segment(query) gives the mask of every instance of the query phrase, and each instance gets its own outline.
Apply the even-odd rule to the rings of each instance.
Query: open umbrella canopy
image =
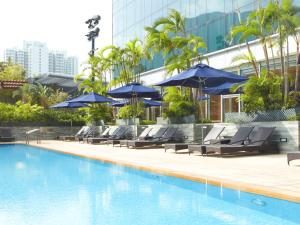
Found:
[[[130,98],[137,97],[154,98],[159,97],[159,94],[157,90],[156,89],[144,86],[139,83],[131,83],[126,85],[115,89],[108,92],[109,95],[115,98]]]
[[[226,82],[222,84],[214,87],[207,87],[203,89],[203,92],[210,95],[221,95],[234,94],[229,90],[235,85],[242,84],[245,82],[236,83]],[[242,91],[241,88],[239,88],[235,93],[235,94],[243,92]]]
[[[153,101],[154,100],[141,99],[141,102],[142,100],[146,108],[147,107],[157,107],[163,105],[159,102]],[[128,100],[124,100],[116,102],[115,102],[109,105],[116,107],[123,107],[125,105],[130,104],[130,101]]]
[[[63,102],[50,106],[50,108],[76,108],[87,107],[87,105],[83,103],[77,102],[70,102],[67,101]]]
[[[231,83],[241,82],[247,80],[247,78],[242,76],[239,76],[235,74],[228,72],[216,69],[204,64],[198,64],[181,73],[156,84],[158,86],[180,86],[197,88],[201,86],[204,87],[212,87],[227,82],[233,82]]]
[[[123,100],[119,101],[116,101],[110,104],[110,106],[117,107],[122,107],[127,104],[129,104],[129,101],[127,100]]]
[[[162,103],[151,100],[145,99],[143,99],[144,105],[147,107],[158,107],[162,105]]]
[[[93,92],[90,93],[86,95],[82,95],[78,97],[68,101],[68,102],[72,103],[76,102],[85,103],[98,103],[113,102],[113,100],[109,98],[102,96]]]

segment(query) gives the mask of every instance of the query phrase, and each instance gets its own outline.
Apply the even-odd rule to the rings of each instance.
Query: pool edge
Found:
[[[126,167],[162,175],[174,177],[193,181],[201,183],[208,184],[220,187],[228,188],[236,190],[265,196],[282,200],[290,201],[291,202],[300,203],[300,197],[279,192],[271,190],[262,186],[250,184],[246,184],[242,182],[234,181],[227,180],[214,177],[203,177],[195,176],[176,171],[174,171],[167,169],[155,168],[151,166],[143,166],[129,162],[108,159],[100,156],[96,157],[89,156],[79,153],[70,152],[63,150],[56,149],[49,146],[48,147],[31,144],[26,144],[18,142],[10,144],[21,144],[39,148],[47,150],[53,151],[64,154],[71,155],[88,159],[96,160],[101,162],[113,164]]]

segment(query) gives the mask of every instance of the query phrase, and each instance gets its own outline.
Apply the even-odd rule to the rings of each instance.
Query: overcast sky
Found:
[[[100,48],[111,43],[112,14],[111,9],[112,4],[110,0],[7,0],[1,2],[0,19],[0,27],[1,31],[0,40],[0,60],[3,60],[3,52],[5,48],[17,47],[22,49],[23,45],[23,40],[46,42],[50,50],[66,50],[68,55],[78,56],[80,64],[87,59],[87,55],[91,48],[91,43],[87,41],[85,35],[88,31],[87,25],[84,22],[91,17],[98,14],[102,17],[100,24],[100,33],[99,37],[96,41],[96,47]]]

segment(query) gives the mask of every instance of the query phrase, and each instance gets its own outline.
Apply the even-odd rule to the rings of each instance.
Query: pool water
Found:
[[[300,224],[300,204],[290,202],[229,189],[212,186],[173,177],[164,176],[128,168],[44,150],[24,145],[0,145],[0,225],[169,225],[173,224],[180,225],[221,225],[225,224],[238,225],[285,225]]]

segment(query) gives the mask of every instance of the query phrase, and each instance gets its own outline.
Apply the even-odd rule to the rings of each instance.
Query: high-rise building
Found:
[[[151,26],[156,19],[167,16],[171,8],[178,11],[184,16],[186,17],[186,29],[187,33],[193,34],[203,38],[207,45],[207,52],[210,53],[238,44],[235,42],[229,43],[226,38],[229,33],[231,27],[239,23],[238,12],[239,12],[242,19],[246,18],[249,13],[255,9],[259,4],[264,5],[268,0],[181,0],[113,0],[113,45],[122,46],[127,42],[136,38],[143,40],[145,35],[144,26]],[[152,61],[145,64],[146,70],[151,70],[163,66],[162,56],[156,55]]]
[[[4,61],[14,63],[12,64],[17,64],[22,66],[25,70],[26,71],[28,67],[28,55],[26,51],[15,48],[9,48],[11,49],[6,49],[4,52]]]
[[[71,57],[66,57],[64,61],[64,72],[66,75],[70,75],[72,76],[78,74],[78,58],[73,56],[69,56]]]
[[[254,73],[254,69],[249,65],[240,66],[232,62],[232,58],[248,51],[245,44],[239,44],[236,39],[229,43],[228,38],[232,27],[239,24],[239,19],[245,20],[249,14],[255,10],[260,6],[264,7],[269,0],[113,0],[112,4],[113,18],[113,44],[119,46],[124,46],[125,43],[136,38],[144,41],[145,33],[144,27],[152,25],[155,20],[162,17],[166,17],[171,9],[179,11],[185,18],[186,33],[202,37],[207,46],[206,57],[210,66],[220,69],[225,69],[234,73],[247,76]],[[228,95],[226,96],[210,96],[209,100],[205,101],[205,108],[206,116],[212,120],[220,121],[226,112],[240,111],[242,106],[238,100],[236,95]],[[166,75],[166,71],[163,66],[164,60],[160,54],[156,54],[151,61],[143,61],[143,68],[146,70],[140,76],[142,81],[147,85],[151,85],[159,82],[165,79]],[[266,67],[265,56],[258,40],[251,40],[248,43],[253,50],[254,57],[259,63],[259,68],[262,69]],[[296,52],[295,41],[291,39],[289,42],[289,50]],[[300,7],[300,0],[294,0],[293,4]],[[289,65],[295,65],[295,61],[291,61]]]
[[[54,51],[50,51],[49,54],[49,73],[50,73],[64,74],[65,68],[64,70],[65,58],[66,53],[64,52]]]
[[[28,54],[28,68],[27,73],[29,77],[33,77],[41,74],[45,74],[49,72],[48,63],[49,65],[48,58],[49,58],[47,45],[44,43],[39,42],[35,41],[32,42],[24,41],[24,49]]]
[[[67,57],[65,51],[49,51],[46,44],[40,42],[34,41],[32,42],[24,41],[23,49],[11,48],[4,50],[4,59],[7,63],[9,61],[14,64],[18,64],[23,66],[25,70],[28,77],[33,77],[44,74],[51,74],[68,75],[73,76],[78,74],[78,57]]]

